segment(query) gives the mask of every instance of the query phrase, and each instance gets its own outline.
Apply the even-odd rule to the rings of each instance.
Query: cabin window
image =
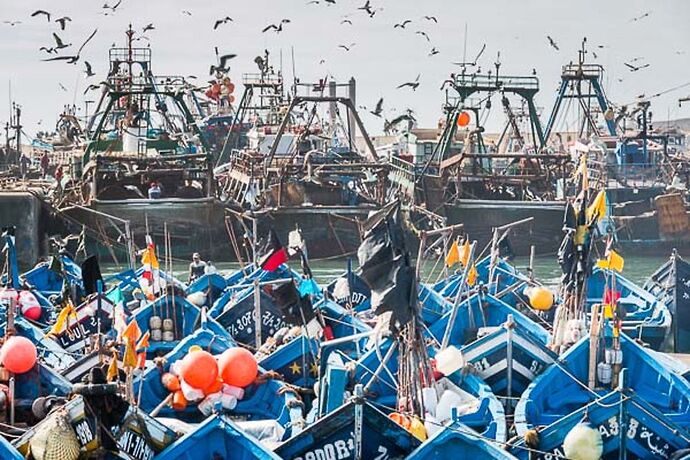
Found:
[[[432,154],[434,149],[433,144],[429,143],[425,143],[424,145],[424,149],[423,151],[425,155],[430,155]]]

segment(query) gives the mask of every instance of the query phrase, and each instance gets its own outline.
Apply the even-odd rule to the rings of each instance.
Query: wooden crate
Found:
[[[681,194],[677,193],[660,195],[654,199],[658,217],[659,233],[661,238],[664,239],[690,238],[690,220]]]

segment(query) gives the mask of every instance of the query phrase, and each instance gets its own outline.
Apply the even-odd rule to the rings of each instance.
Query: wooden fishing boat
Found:
[[[690,353],[690,264],[686,261],[674,250],[669,260],[653,273],[642,287],[666,305],[672,316],[672,350],[677,353]]]
[[[609,281],[620,294],[620,298],[617,302],[619,306],[623,308],[625,312],[622,323],[622,330],[631,337],[640,340],[656,350],[661,349],[671,330],[672,318],[669,308],[652,294],[621,275],[614,271],[595,268],[587,280],[587,304],[590,308],[596,303],[602,304],[608,286],[607,279],[611,276],[615,277],[615,281]]]
[[[301,460],[320,458],[364,458],[369,459],[400,458],[405,456],[420,445],[420,441],[410,432],[395,422],[360,394],[356,396],[299,433],[278,446],[274,451],[282,458]]]
[[[192,334],[184,338],[172,351],[165,355],[163,367],[153,367],[146,369],[142,375],[134,381],[134,394],[141,394],[141,408],[149,412],[157,408],[159,417],[172,417],[186,421],[197,422],[205,418],[201,411],[191,404],[181,411],[177,411],[163,403],[170,393],[164,386],[161,380],[162,373],[169,371],[171,365],[186,356],[192,346],[197,345],[213,354],[219,354],[235,345],[228,336],[220,336],[214,331],[203,327]],[[267,380],[266,382],[253,384],[244,389],[244,396],[229,413],[236,420],[251,422],[265,421],[266,424],[276,424],[282,427],[281,440],[299,431],[302,418],[302,404],[291,391],[287,391],[284,384],[275,380]]]
[[[635,341],[624,334],[619,335],[620,343],[619,353],[613,347],[611,334],[607,333],[602,343],[605,349],[600,349],[593,359],[590,355],[591,337],[584,337],[567,351],[548,369],[539,376],[535,380],[522,395],[515,411],[515,425],[518,435],[523,436],[531,428],[549,425],[608,393],[615,384],[616,366],[620,369],[625,369],[630,377],[625,383],[626,387],[632,390],[642,399],[653,406],[672,422],[686,429],[690,426],[690,384],[680,376],[657,360],[656,355],[638,345]]]
[[[623,389],[613,391],[600,397],[549,425],[538,429],[538,442],[530,447],[536,451],[531,452],[524,439],[520,437],[508,450],[518,458],[528,460],[537,459],[562,458],[566,457],[563,445],[565,439],[574,427],[585,423],[599,432],[603,446],[602,459],[613,459],[626,458],[647,459],[670,458],[676,452],[690,447],[690,436],[686,429],[676,424],[633,390]],[[634,375],[628,374],[628,380]]]
[[[246,433],[227,416],[214,414],[172,444],[165,450],[156,456],[156,460],[190,460],[202,458],[229,458],[241,460],[281,459],[251,436]]]
[[[78,395],[62,406],[56,409],[42,421],[12,443],[23,456],[28,456],[34,438],[46,436],[45,431],[54,429],[55,418],[60,418],[68,423],[68,435],[60,441],[66,445],[72,444],[85,456],[98,454],[107,458],[125,458],[137,460],[149,460],[162,451],[177,438],[176,434],[138,408],[119,399],[118,407],[112,409],[112,413],[106,414],[93,409],[94,398],[103,397],[92,395],[90,397]],[[104,434],[104,429],[109,430],[109,435]]]
[[[428,460],[452,457],[456,458],[510,460],[516,458],[501,448],[501,444],[487,440],[468,427],[459,422],[449,426],[444,427],[437,433],[431,437],[405,458],[409,460]]]
[[[58,254],[53,256],[47,261],[40,262],[31,269],[21,275],[20,278],[31,288],[39,292],[44,296],[48,298],[54,295],[60,295],[63,291],[65,282],[69,288],[73,286],[76,290],[75,294],[80,298],[83,294],[83,287],[81,271],[81,267],[73,261],[70,255],[63,251]]]

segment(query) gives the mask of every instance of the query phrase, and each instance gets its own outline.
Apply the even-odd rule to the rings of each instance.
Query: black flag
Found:
[[[97,292],[97,285],[98,281],[102,281],[102,277],[97,257],[95,256],[91,256],[85,259],[81,265],[82,277],[84,287],[85,295],[89,295],[93,293]]]
[[[274,288],[272,292],[276,306],[279,308],[287,321],[294,324],[307,324],[315,315],[311,303],[308,296],[301,297],[293,281],[282,284]]]

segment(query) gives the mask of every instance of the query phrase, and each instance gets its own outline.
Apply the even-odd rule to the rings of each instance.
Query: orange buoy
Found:
[[[389,418],[399,425],[408,430],[410,429],[411,423],[410,418],[403,414],[396,412],[392,412],[394,413],[389,414]]]
[[[182,361],[180,367],[180,376],[190,387],[201,390],[205,389],[215,382],[218,376],[218,364],[213,356],[204,350],[188,353]]]
[[[17,374],[21,374],[27,372],[33,368],[37,360],[37,350],[34,344],[27,338],[19,336],[12,336],[5,342],[0,350],[0,360],[6,369],[10,372]]]
[[[222,378],[225,383],[232,386],[243,388],[254,382],[258,371],[258,366],[255,356],[249,351],[240,347],[235,347],[227,350],[219,357],[219,367]]]
[[[458,115],[457,120],[457,124],[459,127],[463,127],[468,126],[471,120],[470,114],[467,112],[463,111]]]
[[[172,406],[174,410],[178,411],[182,411],[186,409],[188,403],[181,390],[177,390],[179,391],[174,392],[172,400]]]
[[[171,392],[175,392],[180,390],[180,382],[177,376],[169,372],[162,375],[161,380],[162,384],[167,390]]]
[[[207,396],[211,394],[217,393],[221,391],[223,387],[223,381],[219,378],[217,378],[210,386],[204,389],[204,394]]]

